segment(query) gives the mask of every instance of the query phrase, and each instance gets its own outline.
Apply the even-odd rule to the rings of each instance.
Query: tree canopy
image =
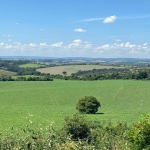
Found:
[[[76,103],[76,108],[79,112],[89,114],[95,114],[98,110],[99,107],[101,107],[100,103],[95,97],[91,96],[85,96],[84,98],[80,99],[79,100],[77,104]]]

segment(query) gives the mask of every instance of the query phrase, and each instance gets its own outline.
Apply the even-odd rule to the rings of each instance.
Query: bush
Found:
[[[90,96],[80,99],[76,105],[76,109],[80,111],[78,112],[89,114],[95,114],[98,110],[99,107],[101,107],[100,103],[96,98],[92,96]]]
[[[128,137],[129,139],[133,144],[133,146],[134,144],[136,148],[140,150],[145,148],[150,149],[150,114],[146,114],[148,115],[143,115],[140,119],[138,123],[133,124],[131,128],[128,133]]]
[[[66,117],[65,119],[66,123],[65,124],[64,129],[68,135],[71,135],[72,139],[83,139],[88,137],[89,135],[91,126],[89,122],[87,122],[87,121],[83,115],[79,114],[75,114],[75,115],[72,116],[74,117]]]

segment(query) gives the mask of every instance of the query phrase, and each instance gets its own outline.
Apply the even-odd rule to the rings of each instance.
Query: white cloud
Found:
[[[3,46],[4,44],[5,43],[0,43],[0,46]]]
[[[10,35],[4,35],[4,37],[8,37],[8,38],[12,36]]]
[[[60,42],[52,44],[41,43],[37,44],[34,43],[24,44],[17,42],[16,42],[12,44],[0,43],[0,52],[1,56],[6,56],[11,55],[15,56],[19,55],[26,56],[38,56],[55,57],[60,56],[58,57],[71,56],[98,57],[129,57],[150,58],[150,48],[147,43],[144,43],[140,45],[138,44],[134,44],[129,42],[123,43],[125,42],[119,43],[109,44],[97,45],[93,45],[93,44],[89,42],[85,42],[80,39],[75,39],[77,40],[73,40],[70,44],[64,45],[63,42]],[[57,52],[56,50],[57,47]]]
[[[91,19],[87,19],[78,21],[79,22],[89,22],[102,20],[105,18],[89,18]]]
[[[55,48],[53,47],[58,48],[62,47],[63,43],[64,42],[58,42],[60,43],[55,43],[51,45],[51,47]]]
[[[81,32],[79,33],[83,32],[86,32],[86,30],[80,28],[78,29],[73,30],[76,32]]]
[[[72,42],[74,43],[82,43],[81,39],[77,39]]]
[[[104,19],[103,23],[113,23],[117,18],[115,15],[113,16],[111,16]]]
[[[144,42],[143,46],[147,46],[149,44],[145,43]]]
[[[36,44],[32,43],[30,43],[29,46],[34,47],[36,47]]]
[[[98,18],[94,18],[84,19],[76,22],[90,22],[103,20],[103,23],[111,23],[115,21],[116,19],[121,20],[128,20],[137,19],[141,19],[150,18],[150,14],[146,14],[142,15],[136,15],[122,16],[116,17],[115,15],[105,18],[104,17]]]
[[[45,43],[40,43],[40,46],[47,46],[47,44]]]
[[[71,49],[71,48],[78,47],[78,48],[81,47],[81,43],[82,43],[81,39],[78,39],[74,40],[71,44],[70,43],[67,47]]]

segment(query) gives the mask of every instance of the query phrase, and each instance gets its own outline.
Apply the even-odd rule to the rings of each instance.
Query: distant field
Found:
[[[107,66],[93,65],[70,65],[68,66],[61,66],[51,67],[38,69],[36,70],[43,73],[58,74],[62,74],[60,75],[64,74],[61,72],[66,71],[67,73],[67,75],[72,75],[70,74],[75,73],[79,71],[80,70],[88,70],[97,69],[101,69],[108,68],[106,69],[113,68],[118,68],[120,67]]]
[[[140,115],[146,113],[150,113],[150,82],[146,81],[130,81],[118,80],[96,81],[73,81],[55,80],[52,82],[20,82],[0,82],[0,131],[13,127],[17,128],[21,128],[27,124],[27,118],[29,113],[34,116],[29,118],[33,121],[32,126],[37,127],[40,123],[41,124],[46,127],[49,123],[49,121],[54,121],[54,127],[58,128],[62,127],[64,121],[64,117],[68,115],[72,115],[77,112],[75,107],[78,100],[79,99],[85,96],[89,96],[91,95],[97,97],[101,103],[101,108],[99,109],[99,113],[103,113],[105,114],[87,115],[88,119],[98,121],[106,120],[119,121],[119,120],[128,122],[130,124],[139,119]]]
[[[16,74],[17,73],[9,71],[1,70],[0,71],[0,77],[3,75],[12,76]]]
[[[19,66],[19,67],[24,68],[38,68],[42,66],[46,66],[45,65],[39,64],[28,63],[30,64],[24,64]]]

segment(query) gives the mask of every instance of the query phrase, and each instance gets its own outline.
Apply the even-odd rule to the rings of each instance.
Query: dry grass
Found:
[[[3,75],[12,76],[17,74],[14,72],[4,70],[0,70],[0,77]]]
[[[36,70],[43,73],[58,74],[62,74],[60,75],[64,74],[61,72],[66,71],[67,73],[67,75],[72,75],[70,74],[75,73],[79,71],[80,70],[85,71],[83,70],[87,71],[86,70],[98,69],[102,69],[107,68],[107,69],[112,68],[117,68],[119,67],[109,66],[93,65],[71,65],[67,66],[58,66],[45,68],[39,69]]]

